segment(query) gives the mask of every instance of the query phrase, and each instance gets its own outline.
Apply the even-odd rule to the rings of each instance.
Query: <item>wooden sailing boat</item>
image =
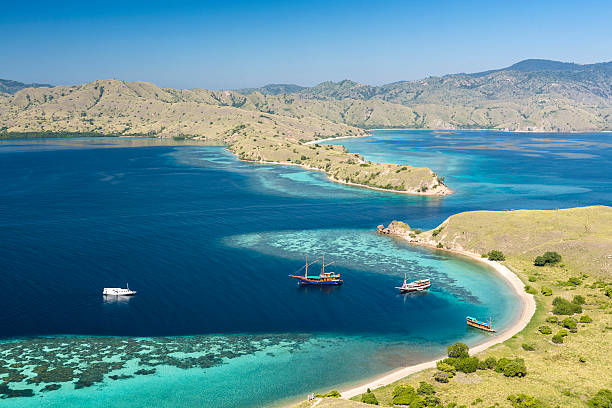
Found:
[[[405,274],[403,284],[401,287],[396,287],[396,289],[399,289],[401,293],[406,293],[418,291],[423,291],[430,288],[431,284],[430,279],[419,280],[408,283],[406,273]]]
[[[492,322],[490,318],[488,322],[483,322],[468,316],[466,319],[467,325],[473,327],[490,332],[495,332],[497,331],[492,328]]]
[[[300,285],[324,285],[328,286],[333,285],[342,285],[343,281],[340,277],[340,275],[333,272],[325,272],[325,267],[330,265],[334,263],[335,261],[325,264],[324,255],[322,261],[321,273],[317,277],[316,275],[312,276],[308,276],[308,267],[315,263],[319,261],[317,260],[309,264],[306,257],[305,270],[304,276],[298,275],[289,275],[290,277],[297,278]]]

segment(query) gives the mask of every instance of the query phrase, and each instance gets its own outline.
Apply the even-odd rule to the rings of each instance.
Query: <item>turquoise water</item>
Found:
[[[463,258],[418,248],[373,233],[377,225],[399,218],[415,227],[431,228],[453,213],[478,208],[549,208],[610,202],[612,188],[602,168],[609,167],[610,151],[604,135],[572,135],[576,143],[547,142],[536,154],[528,135],[473,132],[380,132],[370,138],[343,140],[347,146],[371,159],[431,165],[457,193],[447,198],[431,198],[388,193],[330,183],[323,174],[293,167],[256,165],[238,161],[220,146],[125,146],[122,141],[58,141],[40,143],[8,142],[0,143],[0,256],[3,261],[0,286],[12,288],[0,300],[0,371],[2,406],[102,406],[123,404],[134,406],[261,406],[283,403],[378,375],[388,370],[439,356],[448,344],[461,339],[475,345],[490,335],[465,327],[464,316],[491,317],[499,329],[507,325],[518,314],[518,303],[506,283],[484,266]],[[306,255],[312,260],[324,254],[346,281],[342,288],[300,289],[287,275],[299,270]],[[405,272],[412,278],[432,277],[433,287],[429,293],[399,296],[394,287],[400,284]],[[111,302],[100,295],[101,287],[127,283],[140,292],[134,298]]]

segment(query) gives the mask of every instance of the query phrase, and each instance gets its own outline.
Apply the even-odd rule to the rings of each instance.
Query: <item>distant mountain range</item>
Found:
[[[305,98],[342,100],[343,99],[370,100],[375,99],[405,105],[411,105],[423,103],[448,104],[474,104],[497,100],[509,100],[544,95],[562,97],[580,102],[612,104],[612,62],[582,65],[578,64],[538,59],[528,59],[506,68],[468,74],[463,73],[423,79],[415,81],[401,81],[379,86],[371,86],[348,80],[337,82],[324,82],[313,87],[303,87],[296,85],[271,85],[238,91],[245,94],[259,92],[266,95],[295,94]]]
[[[0,132],[68,131],[73,132],[109,132],[115,134],[151,134],[163,136],[186,135],[222,139],[237,125],[260,127],[269,122],[274,131],[305,139],[351,130],[355,135],[360,128],[494,129],[520,131],[583,131],[612,130],[612,62],[585,65],[545,60],[525,60],[506,68],[470,74],[461,73],[412,81],[402,81],[380,86],[371,86],[348,80],[322,83],[313,87],[285,84],[271,84],[263,87],[230,91],[212,91],[203,89],[181,90],[159,87],[151,83],[107,80],[74,86],[61,86],[50,88],[32,87],[12,81],[2,81],[0,90]]]
[[[0,79],[0,92],[9,94],[13,94],[21,90],[26,88],[47,87],[52,87],[52,85],[46,84],[31,83],[31,84],[22,83],[17,81],[10,80]]]

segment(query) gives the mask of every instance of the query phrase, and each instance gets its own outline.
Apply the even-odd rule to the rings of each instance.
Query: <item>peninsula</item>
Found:
[[[523,312],[518,322],[507,330],[469,351],[476,356],[474,370],[462,366],[452,367],[434,362],[404,368],[367,384],[342,392],[342,396],[355,401],[340,401],[333,398],[320,399],[319,407],[366,407],[361,401],[372,401],[372,396],[363,397],[368,388],[382,406],[397,402],[399,390],[425,388],[435,390],[432,394],[415,393],[414,399],[425,401],[427,395],[435,395],[436,404],[415,406],[455,407],[459,406],[584,407],[586,401],[596,401],[612,394],[608,389],[612,367],[612,336],[610,314],[612,301],[612,208],[605,205],[555,210],[473,211],[453,215],[433,230],[422,232],[396,220],[387,227],[379,226],[379,232],[418,245],[469,256],[492,265],[508,279],[523,299]],[[502,362],[516,361],[521,375],[515,375],[498,366]],[[512,401],[531,401],[532,405],[515,405]],[[528,298],[535,299],[536,309],[533,314],[533,303]],[[299,407],[309,407],[312,403],[303,403]]]

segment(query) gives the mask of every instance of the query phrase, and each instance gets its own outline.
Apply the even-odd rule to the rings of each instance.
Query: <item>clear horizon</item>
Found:
[[[113,78],[125,81],[147,81],[163,87],[225,89],[259,87],[270,83],[312,86],[325,81],[351,80],[372,85],[464,72],[477,72],[506,67],[525,59],[537,58],[584,64],[611,61],[612,4],[593,1],[594,7],[578,6],[568,1],[530,3],[522,2],[501,5],[478,1],[461,2],[439,1],[426,4],[392,1],[374,7],[370,3],[341,1],[328,4],[320,1],[284,3],[280,2],[175,2],[170,6],[157,2],[104,3],[100,2],[81,3],[64,1],[5,5],[0,20],[0,36],[10,39],[2,48],[6,63],[0,71],[0,78],[28,82],[68,85]]]

